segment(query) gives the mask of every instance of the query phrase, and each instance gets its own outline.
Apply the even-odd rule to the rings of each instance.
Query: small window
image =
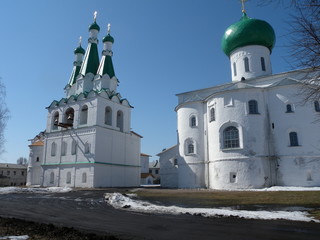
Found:
[[[21,175],[24,176],[24,171],[23,172],[22,170]]]
[[[249,61],[248,57],[245,57],[244,60],[245,72],[249,72],[250,71],[249,66]]]
[[[230,175],[230,183],[235,183],[236,181],[237,176],[235,172],[231,172]]]
[[[196,127],[197,121],[196,123],[196,118],[197,117],[193,116],[190,118],[190,126],[192,127]]]
[[[215,108],[211,108],[210,111],[210,122],[215,121]]]
[[[57,146],[55,142],[54,141],[51,145],[51,156],[56,156],[56,150]]]
[[[82,173],[82,183],[86,183],[87,181],[87,175],[84,171],[84,173]]]
[[[65,113],[64,118],[64,123],[67,127],[71,127],[73,126],[74,118],[74,109],[72,108],[68,108]]]
[[[80,117],[80,124],[82,125],[87,124],[88,113],[88,109],[87,105],[84,105],[81,110]]]
[[[71,172],[67,172],[66,180],[66,184],[71,184]]]
[[[223,132],[223,144],[225,149],[235,148],[239,148],[239,132],[237,128],[233,126],[229,126],[231,127],[227,127]]]
[[[54,174],[52,171],[50,174],[50,184],[54,184]]]
[[[76,155],[77,151],[77,144],[75,140],[73,140],[72,143],[71,149],[71,153],[72,155]]]
[[[112,109],[110,107],[106,107],[105,110],[105,124],[111,126],[112,126]]]
[[[262,56],[261,58],[261,67],[262,71],[266,71],[265,60]]]
[[[85,146],[85,153],[88,154],[90,153],[90,144],[87,142],[86,141],[84,148]]]
[[[175,158],[173,162],[174,166],[177,166],[178,164],[178,159]]]
[[[238,76],[237,75],[236,63],[234,61],[233,66],[233,70],[234,76]]]
[[[7,175],[10,175],[10,171],[7,171]]]
[[[63,140],[61,147],[61,156],[65,156],[67,151],[67,143],[64,141]]]
[[[13,171],[13,174],[16,175],[16,171]]]
[[[189,144],[188,145],[188,154],[193,154],[194,152],[194,145],[195,144],[191,143]]]
[[[150,175],[152,172],[152,170],[149,170]]]
[[[155,171],[155,174],[159,174],[159,170],[157,168]]]
[[[258,109],[258,104],[256,100],[251,100],[248,102],[249,110],[249,114],[259,114]]]
[[[290,132],[289,134],[290,142],[290,146],[299,146],[297,133],[295,132]]]
[[[39,157],[37,157],[36,160],[36,162],[39,162]]]
[[[57,130],[58,129],[59,117],[59,113],[57,112],[55,112],[53,119],[52,126],[52,130]]]
[[[123,132],[124,118],[123,113],[122,111],[118,111],[117,114],[117,126],[121,132]]]
[[[316,112],[320,112],[320,106],[319,101],[314,101],[314,107]]]
[[[291,104],[287,104],[286,107],[286,113],[293,113],[292,106]]]

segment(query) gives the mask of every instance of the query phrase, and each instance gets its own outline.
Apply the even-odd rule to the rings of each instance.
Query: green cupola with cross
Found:
[[[242,81],[258,77],[272,74],[270,55],[275,45],[276,39],[274,30],[268,22],[261,20],[248,17],[248,16],[244,8],[244,0],[243,0],[242,15],[240,20],[230,25],[225,31],[222,37],[221,44],[222,50],[230,59],[232,79],[233,82]]]

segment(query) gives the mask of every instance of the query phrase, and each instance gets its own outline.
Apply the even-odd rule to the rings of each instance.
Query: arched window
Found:
[[[61,145],[61,156],[65,156],[67,151],[67,142],[63,141]]]
[[[73,126],[74,118],[74,109],[72,108],[68,108],[65,113],[64,118],[64,124],[66,124],[66,125],[71,127]]]
[[[212,107],[210,110],[210,122],[213,121],[215,121],[215,108]]]
[[[262,57],[260,58],[261,62],[261,67],[262,71],[266,71],[265,61],[264,57]]]
[[[121,130],[119,131],[123,132],[123,112],[119,110],[117,113],[117,127]]]
[[[85,153],[88,154],[90,153],[90,145],[87,141],[84,146],[85,148]]]
[[[286,107],[286,113],[292,113],[293,112],[292,107],[292,105],[291,104],[287,104]]]
[[[188,154],[193,154],[194,152],[194,144],[193,143],[189,143],[188,146]]]
[[[80,124],[87,124],[88,113],[88,109],[87,105],[85,105],[81,108],[80,119]]]
[[[239,132],[237,128],[233,126],[229,126],[231,127],[227,127],[223,132],[223,144],[224,148],[228,149],[229,148],[239,148]]]
[[[40,162],[38,161],[40,160],[38,156],[36,159],[36,162]]]
[[[52,130],[57,130],[58,129],[59,117],[59,112],[55,112],[54,115],[52,123]]]
[[[66,179],[66,184],[71,184],[71,172],[67,172]]]
[[[57,146],[55,142],[54,141],[51,145],[51,156],[55,156],[56,154],[56,150]]]
[[[71,150],[71,154],[73,155],[76,155],[77,151],[77,143],[74,139],[72,142]]]
[[[84,173],[82,173],[82,183],[86,183],[87,181],[87,175],[84,171]]]
[[[54,184],[54,172],[51,172],[50,174],[50,178],[49,182],[50,184]]]
[[[105,110],[105,124],[111,126],[112,126],[112,109],[110,107],[106,107]]]
[[[250,71],[249,66],[249,60],[247,56],[246,58],[245,56],[244,61],[245,72],[249,72]]]
[[[290,142],[290,146],[299,146],[297,133],[295,132],[290,132],[289,134]]]
[[[197,123],[196,118],[195,116],[191,116],[190,119],[190,126],[192,127],[196,127]]]
[[[256,114],[260,113],[258,111],[258,104],[256,100],[250,100],[248,103],[249,110],[249,114]]]
[[[233,72],[234,76],[237,76],[237,73],[236,64],[237,63],[233,62]]]
[[[316,112],[320,112],[320,106],[319,101],[314,101],[314,107]]]

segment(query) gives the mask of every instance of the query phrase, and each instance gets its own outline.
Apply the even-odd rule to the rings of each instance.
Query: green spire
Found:
[[[222,49],[227,56],[230,56],[231,52],[240,47],[251,45],[261,45],[267,47],[271,52],[275,44],[276,39],[274,31],[270,24],[265,21],[256,19],[249,18],[244,11],[242,18],[237,22],[228,27],[223,36],[221,44],[222,45]]]
[[[84,58],[83,63],[81,67],[80,74],[82,74],[84,76],[88,73],[92,73],[95,75],[99,66],[99,58],[97,44],[95,43],[91,43],[89,42]]]

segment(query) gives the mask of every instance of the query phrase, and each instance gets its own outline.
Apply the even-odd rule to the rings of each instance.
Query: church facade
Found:
[[[39,184],[44,187],[55,186],[82,187],[123,187],[140,186],[140,148],[141,136],[131,130],[131,111],[132,107],[127,99],[123,98],[117,90],[119,82],[115,75],[112,59],[113,54],[112,47],[114,39],[110,34],[110,27],[107,34],[103,39],[103,48],[101,60],[99,59],[98,46],[98,35],[100,28],[95,19],[89,27],[89,34],[88,45],[85,51],[81,46],[81,42],[74,52],[75,58],[73,70],[68,83],[65,88],[65,97],[54,101],[47,107],[48,113],[46,129],[42,140],[43,146],[40,150],[33,140],[30,146],[31,151],[28,174],[32,176],[40,176],[40,179],[31,177],[27,185]],[[40,173],[34,173],[33,169],[40,161],[41,165]]]
[[[273,28],[265,21],[249,18],[244,11],[242,18],[227,29],[222,39],[222,49],[230,60],[232,76],[232,82],[208,88],[177,94],[179,104],[176,106],[178,131],[178,141],[176,145],[159,153],[161,168],[161,183],[163,187],[182,188],[241,189],[270,187],[275,185],[282,186],[320,186],[320,123],[315,121],[320,118],[319,100],[302,105],[303,96],[300,95],[301,86],[306,78],[312,78],[313,74],[306,70],[294,71],[277,74],[272,74],[270,55],[275,43],[275,34]]]

